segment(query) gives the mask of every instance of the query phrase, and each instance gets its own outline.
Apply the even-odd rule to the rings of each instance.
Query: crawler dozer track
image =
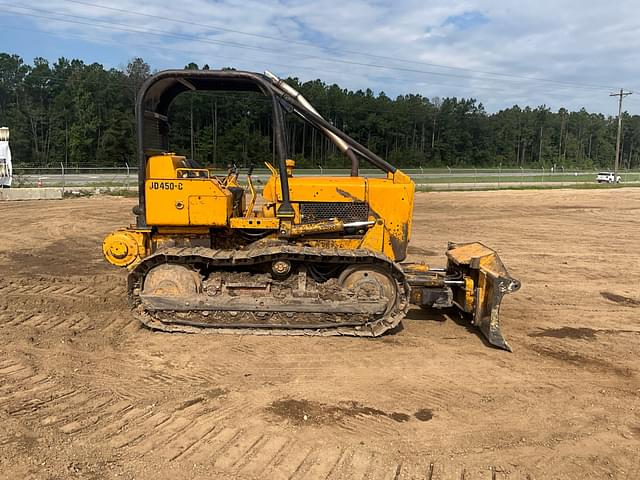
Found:
[[[132,270],[129,276],[129,295],[139,318],[148,328],[172,332],[251,333],[265,334],[377,336],[397,326],[405,315],[409,305],[409,286],[401,268],[382,254],[360,249],[350,250],[313,248],[279,244],[274,246],[252,247],[241,250],[215,250],[197,247],[167,249],[147,257]]]

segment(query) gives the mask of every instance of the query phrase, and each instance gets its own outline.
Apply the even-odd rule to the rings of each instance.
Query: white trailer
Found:
[[[5,127],[0,127],[0,188],[7,188],[11,187],[12,177],[12,168],[11,153],[9,145],[9,128]]]

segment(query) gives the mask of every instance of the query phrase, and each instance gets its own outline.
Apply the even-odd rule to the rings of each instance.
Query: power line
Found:
[[[66,19],[19,12],[9,12],[10,14],[31,17],[40,18],[74,24],[86,25],[111,30],[118,30],[133,33],[140,33],[162,38],[169,36],[180,38],[194,39],[205,43],[224,44],[229,43],[180,34],[160,34],[154,31],[144,30],[131,28],[125,25],[102,21],[105,25],[90,22]],[[481,78],[464,76],[407,69],[400,69],[392,67],[380,66],[382,68],[393,70],[402,70],[411,72],[454,77],[475,80],[488,80]],[[478,89],[504,92],[504,89],[479,86],[467,86],[451,84],[441,84],[430,82],[430,85],[435,85],[460,88],[472,90]],[[300,58],[316,59],[333,62],[352,64],[367,66],[369,64],[364,64],[344,60],[330,59],[314,56],[299,57]],[[42,9],[31,9],[24,7],[0,3],[0,5],[8,5],[17,8],[37,11],[46,11]],[[259,47],[246,47],[255,50],[275,51],[272,49],[267,49]],[[230,58],[237,59],[237,57],[228,57]],[[55,12],[47,11],[45,12],[50,12],[56,14]],[[288,68],[298,68],[289,66]],[[568,87],[559,87],[562,88],[570,88]],[[73,16],[79,18],[84,17]],[[313,71],[317,71],[316,67]],[[244,48],[234,46],[237,48]]]
[[[176,33],[160,33],[148,30],[132,28],[128,25],[107,21],[90,19],[82,16],[67,14],[62,14],[50,10],[21,6],[13,4],[0,3],[0,5],[31,11],[42,12],[79,19],[83,21],[20,12],[10,11],[11,14],[82,25],[95,26],[102,28],[114,29],[131,33],[145,34],[163,38],[168,36],[181,39],[196,40],[200,42],[235,48],[247,49],[282,54],[281,50],[238,43],[211,39],[198,36]],[[401,67],[376,64],[334,58],[330,58],[314,55],[305,55],[296,57],[302,59],[309,59],[358,66],[428,75],[460,78],[468,80],[489,80],[485,78],[441,72],[428,71]],[[600,87],[575,83],[574,87],[590,90],[601,90]],[[509,81],[521,81],[524,79],[508,78]],[[538,80],[528,79],[528,81],[542,81]],[[106,25],[101,25],[94,22],[99,22]],[[561,84],[565,82],[553,81]]]
[[[52,36],[78,38],[97,43],[128,46],[130,43],[111,40],[87,38],[87,36],[68,33],[61,34],[37,29],[32,29],[10,25],[4,25],[0,24],[0,27],[10,29],[35,32]],[[429,86],[441,86],[473,91],[482,90],[504,93],[504,88],[481,86],[474,86],[446,83],[429,82]],[[137,42],[137,45],[156,51],[161,50],[192,54],[193,52],[189,50],[179,49],[172,47],[168,47],[164,45],[148,44]],[[269,61],[269,67],[278,66],[294,70],[309,70],[317,73],[318,69],[315,67],[309,67],[298,65],[285,64],[277,62]],[[236,61],[260,61],[252,58],[243,58],[220,55],[216,55],[217,60],[221,58]],[[377,78],[396,81],[400,78],[387,76],[377,76]],[[340,74],[344,72],[340,71],[323,69],[323,73],[333,73]],[[106,29],[111,27],[96,24],[95,26]],[[49,77],[54,81],[59,81],[53,77]],[[30,74],[37,78],[37,74]],[[15,12],[10,12],[13,14],[19,14]],[[76,22],[68,21],[74,23]]]
[[[76,0],[63,0],[65,2],[98,8],[111,11],[150,18],[169,22],[195,26],[258,38],[316,48],[323,50],[357,55],[365,57],[420,65],[464,71],[486,75],[523,79],[533,81],[561,84],[569,86],[578,86],[596,89],[611,88],[611,86],[588,84],[521,75],[485,71],[461,67],[406,59],[401,58],[378,55],[328,46],[321,46],[311,43],[287,38],[285,39],[268,35],[252,33],[220,26],[195,22],[187,20],[170,18],[161,16],[107,6]]]
[[[432,82],[429,85],[439,85],[469,90],[475,90],[479,89],[504,92],[504,89],[479,86],[472,86],[458,85],[449,83],[445,84],[440,84]],[[49,18],[53,20],[72,23],[79,23],[85,25],[92,25],[101,28],[111,28],[104,25],[93,24],[86,22],[77,22],[69,20],[50,17],[36,16],[39,18]],[[158,45],[140,44],[154,50],[160,49],[190,53],[190,51],[167,47],[164,45]],[[63,35],[41,30],[21,28],[10,25],[6,25],[3,27],[21,30],[34,31],[50,35],[64,36]],[[304,69],[311,70],[311,67],[295,66],[284,64],[278,64],[286,68]],[[135,30],[127,28],[125,31],[133,31],[137,33],[148,33],[160,36],[154,32]],[[122,42],[106,41],[102,39],[97,42],[116,44],[122,45]],[[238,61],[239,57],[230,57],[218,56],[218,58],[228,58]],[[374,113],[380,113],[382,110],[369,110]],[[396,78],[390,77],[379,77],[390,79],[397,80]],[[9,12],[13,14],[21,15],[19,12]],[[75,35],[76,37],[86,39],[86,37]],[[67,36],[75,36],[72,34],[66,33]],[[271,65],[278,65],[277,63],[271,62]],[[408,112],[417,115],[417,112]],[[88,39],[91,41],[97,41],[94,39]],[[313,71],[317,71],[317,68],[313,68]],[[32,16],[28,14],[22,14],[23,15]],[[8,4],[10,7],[15,5]],[[60,80],[51,78],[55,81]],[[334,72],[338,74],[343,72]],[[102,22],[108,24],[110,22]],[[361,109],[361,111],[368,111]]]
[[[83,35],[74,34],[66,32],[62,33],[30,28],[21,27],[17,27],[13,25],[0,24],[2,28],[31,32],[54,36],[64,38],[77,38],[94,43],[115,45],[122,46],[131,46],[130,42],[117,41],[115,40],[97,39]],[[160,44],[153,44],[136,42],[136,45],[145,48],[155,51],[160,50],[192,54],[192,50],[181,49]],[[270,62],[269,66],[279,66],[285,68],[310,70],[317,71],[315,68],[274,62]],[[241,59],[236,56],[226,56],[216,54],[216,59],[224,59],[237,61],[242,60],[259,61],[254,58],[247,58]],[[325,72],[338,74],[343,72],[335,70],[325,70]],[[396,77],[378,77],[391,80],[400,80]],[[431,83],[432,85],[451,86],[457,85]],[[465,89],[470,89],[475,88],[460,85],[459,87]],[[109,28],[101,25],[95,25],[104,28]],[[490,89],[497,91],[503,91],[498,89]],[[488,88],[486,87],[476,87],[477,88]],[[37,77],[37,75],[33,74],[32,75]]]

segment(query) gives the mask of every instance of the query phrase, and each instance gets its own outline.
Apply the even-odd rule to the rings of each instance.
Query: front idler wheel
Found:
[[[354,291],[357,299],[365,299],[369,300],[382,298],[387,300],[387,306],[384,313],[386,315],[392,312],[398,301],[398,291],[397,284],[391,274],[381,268],[369,266],[353,266],[345,269],[341,274],[338,281],[341,286],[347,289]]]

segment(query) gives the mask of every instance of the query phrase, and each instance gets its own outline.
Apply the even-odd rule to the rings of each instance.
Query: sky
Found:
[[[633,114],[640,112],[640,9],[637,0],[600,1],[560,0],[517,1],[503,0],[299,0],[156,0],[152,2],[128,0],[27,0],[0,2],[0,52],[19,54],[28,64],[37,56],[55,62],[60,56],[101,63],[106,67],[124,68],[132,57],[142,57],[153,69],[180,68],[191,62],[216,68],[225,67],[256,71],[270,70],[282,77],[295,76],[304,81],[318,78],[353,90],[369,88],[392,97],[412,92],[431,98],[453,97],[476,98],[490,113],[516,104],[522,106],[579,109],[617,115],[617,98],[608,95],[622,88],[635,93],[624,100],[624,109]]]

